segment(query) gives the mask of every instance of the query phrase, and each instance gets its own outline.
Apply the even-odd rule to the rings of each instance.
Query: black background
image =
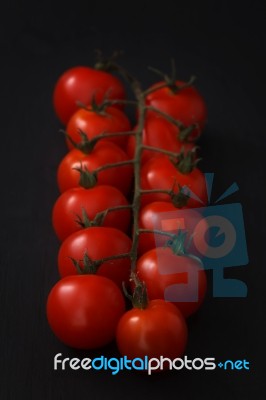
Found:
[[[151,398],[157,399],[167,396],[180,399],[242,399],[263,398],[262,391],[266,389],[263,380],[264,323],[265,259],[264,255],[265,213],[265,21],[265,3],[261,1],[237,2],[163,2],[156,7],[151,1],[98,4],[77,1],[70,4],[63,4],[61,9],[53,2],[9,2],[1,11],[1,84],[0,88],[1,108],[1,147],[0,278],[0,322],[1,326],[0,351],[1,373],[0,399],[68,399],[81,396],[100,399]],[[250,262],[247,267],[229,268],[225,276],[242,279],[248,286],[248,297],[243,299],[212,299],[211,292],[199,313],[189,321],[190,332],[187,355],[191,357],[214,357],[218,360],[235,359],[246,359],[250,361],[250,371],[179,371],[150,378],[132,373],[122,373],[114,377],[109,373],[92,373],[68,370],[63,372],[53,371],[53,356],[60,351],[66,357],[96,355],[100,352],[76,352],[64,346],[54,337],[47,324],[45,313],[46,298],[53,284],[58,280],[56,258],[59,245],[51,226],[51,210],[58,193],[56,185],[56,169],[66,150],[63,138],[58,132],[60,125],[54,114],[51,100],[54,84],[61,73],[68,68],[77,65],[93,65],[95,48],[101,48],[108,56],[115,49],[123,50],[124,54],[120,62],[141,80],[145,87],[157,80],[147,69],[148,64],[169,72],[170,57],[175,58],[180,79],[188,79],[192,73],[198,77],[196,85],[205,98],[208,106],[208,124],[200,143],[202,160],[201,167],[205,172],[215,172],[214,199],[236,180],[241,190],[225,202],[242,202]],[[118,356],[115,346],[111,345],[102,352],[109,356]]]

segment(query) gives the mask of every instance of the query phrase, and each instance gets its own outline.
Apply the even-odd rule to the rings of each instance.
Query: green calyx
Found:
[[[80,174],[79,185],[84,188],[87,189],[91,188],[95,186],[97,182],[97,177],[95,173],[89,171],[86,166],[84,167],[82,167],[82,163],[80,167],[72,168],[75,170],[79,172]]]
[[[90,106],[88,107],[83,103],[79,101],[76,102],[77,106],[89,112],[94,112],[97,114],[102,115],[106,115],[106,109],[109,105],[105,98],[104,101],[102,103],[98,104],[96,101],[95,95],[93,95]]]
[[[126,288],[124,282],[123,285],[123,290],[125,295],[131,302],[134,308],[145,309],[148,305],[149,300],[148,299],[147,289],[145,283],[146,282],[141,282],[135,272],[131,272],[131,279],[134,283],[135,287],[132,295],[129,295]]]
[[[91,106],[92,111],[96,113],[97,114],[102,115],[106,115],[106,109],[109,105],[107,98],[107,94],[106,93],[105,98],[102,103],[98,104],[96,101],[96,100],[95,96],[92,97]]]
[[[191,244],[193,238],[193,234],[188,237],[188,233],[189,232],[185,231],[178,230],[177,234],[171,239],[166,242],[165,247],[167,247],[171,249],[173,253],[177,256],[184,256],[193,259],[199,263],[204,268],[203,264],[201,259],[193,254],[189,253],[189,251],[188,250]]]
[[[114,51],[111,55],[110,57],[104,57],[104,56],[101,50],[97,50],[95,51],[96,55],[96,58],[97,60],[94,66],[95,69],[110,72],[115,71],[117,70],[117,66],[116,62],[119,57],[121,56],[122,52],[120,51]]]
[[[79,150],[83,153],[86,154],[90,154],[94,148],[97,142],[95,139],[89,140],[87,134],[81,130],[78,131],[79,135],[80,135],[81,139],[79,143],[75,142],[72,138],[66,131],[62,130],[60,130],[65,136],[73,146],[75,148]]]
[[[97,263],[91,260],[86,251],[84,254],[84,258],[81,260],[77,260],[71,257],[70,258],[77,271],[77,273],[81,275],[86,274],[95,274],[97,271],[98,267]]]
[[[178,170],[180,172],[183,174],[188,174],[192,172],[194,168],[196,168],[197,165],[200,160],[199,157],[197,160],[196,155],[197,148],[196,146],[191,150],[189,150],[185,152],[183,147],[182,149],[177,158],[178,159],[169,159]]]
[[[179,131],[178,138],[181,142],[193,142],[196,140],[190,140],[190,136],[192,132],[193,132],[196,127],[197,129],[197,124],[193,124],[187,127],[184,127]]]
[[[150,70],[158,75],[163,79],[167,86],[172,92],[174,94],[176,94],[179,90],[178,85],[177,87],[175,76],[170,76],[155,68],[151,67],[149,67],[149,71]]]
[[[188,201],[190,197],[189,193],[185,193],[183,188],[179,183],[178,186],[179,190],[178,193],[171,192],[171,198],[173,205],[177,208],[181,208],[187,205]]]
[[[174,254],[178,256],[182,256],[188,254],[187,250],[191,244],[192,236],[187,240],[187,236],[188,232],[179,229],[176,235],[171,239],[166,242],[166,247],[170,247]]]
[[[84,208],[85,207],[82,207],[81,212],[82,215],[76,215],[77,219],[75,221],[81,228],[85,228],[98,226],[102,226],[103,223],[106,216],[108,212],[108,210],[103,211],[98,213],[93,220],[90,220],[86,211]]]
[[[144,309],[147,307],[148,303],[148,299],[146,286],[144,282],[141,282],[135,287],[132,298],[132,303],[133,307],[137,308]]]
[[[177,82],[176,73],[176,67],[175,62],[172,58],[171,61],[171,73],[170,75],[166,74],[159,70],[152,67],[149,67],[149,69],[161,77],[162,77],[166,84],[173,94],[177,94],[180,91],[192,85],[194,82],[196,78],[195,76],[191,76],[191,77],[188,81],[181,85],[177,85],[176,80]]]

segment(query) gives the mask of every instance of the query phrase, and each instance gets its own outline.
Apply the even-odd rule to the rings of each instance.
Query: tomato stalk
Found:
[[[143,94],[145,97],[152,93],[153,93],[158,90],[165,88],[169,86],[168,83],[164,82],[163,83],[155,85],[155,86],[148,89],[143,92]],[[149,69],[151,69],[150,67]]]
[[[121,99],[113,100],[108,99],[103,101],[102,105],[106,107],[116,105],[118,104],[125,105],[137,106],[137,102],[133,100],[119,100]]]
[[[186,82],[181,85],[178,85],[176,81],[177,80],[176,75],[176,68],[174,59],[171,59],[171,64],[172,68],[170,76],[155,68],[151,67],[149,67],[149,71],[150,70],[163,78],[164,82],[153,87],[145,91],[145,96],[147,96],[152,93],[156,91],[165,87],[167,87],[171,90],[173,94],[176,94],[183,89],[187,88],[193,84],[196,78],[194,75],[190,77],[190,79]]]
[[[127,100],[115,99],[117,100],[104,99],[99,105],[96,101],[94,97],[91,103],[90,108],[85,104],[79,101],[76,102],[77,106],[89,112],[93,111],[94,112],[98,114],[106,114],[106,108],[112,106],[121,104],[122,105],[126,105],[137,106],[137,102],[133,100]]]
[[[147,106],[145,103],[146,96],[160,88],[172,86],[173,78],[170,83],[166,78],[164,83],[153,88],[143,91],[140,82],[125,69],[112,60],[107,62],[102,60],[97,68],[106,69],[118,72],[129,82],[136,99],[136,101],[123,101],[124,104],[137,105],[138,111],[138,118],[137,129],[133,132],[119,133],[122,135],[135,135],[136,146],[133,160],[118,163],[108,164],[100,167],[93,172],[95,174],[106,169],[130,164],[134,164],[134,195],[132,204],[133,214],[133,238],[131,250],[129,254],[131,261],[131,278],[136,284],[140,292],[145,291],[145,285],[138,281],[136,273],[136,268],[138,253],[139,235],[142,233],[148,233],[161,234],[173,239],[177,236],[171,233],[157,230],[147,230],[139,228],[139,213],[141,205],[141,195],[151,193],[166,193],[170,195],[173,201],[176,200],[177,206],[184,205],[188,198],[188,195],[182,192],[181,188],[179,188],[179,193],[174,193],[174,188],[170,190],[141,190],[140,183],[141,156],[143,150],[148,150],[164,154],[175,159],[174,162],[181,159],[182,166],[189,167],[184,161],[182,155],[169,151],[142,144],[142,135],[145,124],[145,117],[148,110],[156,113],[180,129],[180,140],[187,140],[195,125],[187,127],[182,122],[177,120],[165,113],[152,106]],[[112,101],[105,100],[104,103],[105,108],[109,105],[116,104],[116,100]],[[105,138],[108,134],[103,133],[93,140],[99,140]],[[186,84],[180,88],[175,88],[179,90],[192,84],[194,78]]]
[[[63,133],[73,146],[75,148],[81,151],[85,154],[90,154],[99,140],[106,139],[108,140],[112,137],[131,136],[135,135],[135,131],[118,132],[114,133],[103,133],[98,135],[92,139],[89,139],[86,134],[86,133],[79,129],[79,133],[81,137],[81,141],[78,143],[74,141],[67,131],[60,129],[59,132]]]
[[[141,189],[141,194],[152,194],[157,193],[168,194],[170,197],[174,192],[172,190],[160,189],[150,189],[144,190],[146,189]]]
[[[101,264],[102,264],[106,262],[118,259],[129,258],[130,258],[130,253],[121,253],[119,254],[107,257],[97,260],[94,261],[95,265],[97,265],[98,268]]]
[[[93,174],[97,176],[97,172],[98,173],[107,169],[113,168],[116,167],[124,166],[128,165],[135,164],[135,160],[128,160],[126,161],[122,161],[120,162],[107,164],[99,167],[93,171]]]
[[[173,239],[176,237],[176,234],[175,234],[168,232],[155,229],[139,229],[139,233],[148,233],[157,234],[161,235],[166,236]]]
[[[170,190],[158,189],[140,190],[141,194],[151,194],[160,193],[169,195],[173,204],[176,208],[180,208],[185,207],[190,197],[189,193],[185,193],[182,187],[178,184],[179,191],[176,193],[174,190],[176,183],[174,183],[173,188]]]
[[[115,255],[114,255],[97,260],[92,260],[88,255],[86,251],[82,260],[77,260],[71,257],[70,258],[77,271],[78,274],[95,274],[100,266],[104,263],[110,261],[126,258],[130,258],[130,253],[122,253]]]
[[[96,144],[99,140],[104,139],[109,139],[111,137],[129,136],[131,136],[135,135],[135,131],[127,131],[123,132],[107,133],[103,133],[96,136],[93,139],[92,138],[90,142]]]
[[[197,138],[190,140],[189,136],[198,125],[197,124],[193,124],[189,126],[185,126],[182,122],[172,117],[168,114],[152,106],[146,106],[146,109],[155,113],[161,116],[169,122],[173,124],[175,126],[180,129],[178,137],[180,141],[189,142],[195,143],[196,139]]]
[[[77,216],[76,223],[78,224],[83,228],[93,227],[98,226],[102,226],[103,223],[108,213],[118,211],[130,209],[132,209],[132,204],[127,204],[129,205],[124,205],[112,207],[100,212],[96,214],[95,218],[92,220],[90,220],[86,211],[82,206],[82,216],[78,215],[77,213],[76,218]]]
[[[118,211],[128,209],[132,209],[132,204],[127,204],[129,205],[124,205],[112,207],[105,210],[101,212],[96,215],[96,218],[100,216],[101,214],[105,214],[103,215],[105,216],[110,212]]]
[[[145,116],[147,109],[145,105],[145,97],[142,92],[140,83],[136,81],[132,83],[132,88],[138,101],[138,123],[136,132],[135,137],[136,144],[134,161],[134,187],[133,210],[133,241],[131,251],[131,279],[135,279],[136,264],[137,260],[139,237],[139,214],[141,202],[140,183],[141,156],[142,150],[142,133],[144,128],[145,120]]]
[[[168,156],[176,158],[181,154],[179,153],[177,153],[155,147],[147,145],[142,145],[142,149],[145,150],[156,152],[167,155]]]
[[[146,106],[146,109],[155,113],[161,116],[171,123],[176,126],[181,130],[185,128],[184,124],[180,121],[172,117],[168,114],[160,110],[155,107],[151,106]]]
[[[170,160],[177,169],[183,174],[189,174],[197,165],[201,159],[196,157],[197,146],[196,146],[191,150],[190,150],[185,153],[182,150],[175,160],[171,157]]]
[[[134,308],[145,309],[148,305],[149,301],[147,293],[147,290],[145,282],[139,280],[138,276],[136,274],[132,274],[131,280],[134,282],[134,290],[132,294],[133,295],[129,294],[124,281],[122,284],[122,286],[125,297],[129,299],[132,304]]]

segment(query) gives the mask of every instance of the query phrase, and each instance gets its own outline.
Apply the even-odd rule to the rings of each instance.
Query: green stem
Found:
[[[85,251],[84,256],[82,260],[77,260],[71,257],[69,257],[71,260],[76,269],[78,274],[95,274],[100,266],[104,263],[110,261],[126,258],[130,258],[130,253],[123,253],[107,257],[97,260],[93,260],[88,256],[87,251]],[[82,262],[84,266],[82,269],[80,262],[81,263]]]
[[[176,83],[176,77],[175,64],[173,59],[172,61],[172,72],[171,77],[170,77],[157,69],[149,67],[150,70],[154,72],[158,75],[162,77],[164,80],[162,83],[155,85],[144,92],[143,92],[145,96],[147,96],[152,93],[160,89],[167,87],[171,90],[172,90],[174,94],[176,94],[182,90],[192,85],[196,79],[196,77],[191,75],[190,80],[179,86]]]
[[[141,190],[140,193],[143,194],[154,194],[158,193],[167,194],[170,196],[175,193],[171,190],[157,189],[149,189],[147,190]]]
[[[93,97],[90,106],[88,106],[85,104],[79,101],[76,101],[76,105],[80,108],[81,108],[88,112],[94,112],[97,114],[102,115],[106,115],[106,111],[107,105],[103,104],[105,103],[97,104],[94,95]]]
[[[146,145],[142,145],[142,149],[145,150],[156,152],[167,155],[171,157],[177,158],[179,155],[179,153],[172,152],[164,149],[162,149],[155,147]]]
[[[157,230],[148,230],[140,229],[139,224],[139,215],[141,203],[141,195],[147,193],[166,193],[170,195],[173,195],[173,190],[161,190],[147,191],[141,190],[140,183],[141,161],[141,156],[144,149],[149,150],[158,151],[157,147],[153,149],[147,146],[142,146],[142,133],[144,129],[145,122],[145,118],[147,111],[152,111],[157,113],[176,126],[181,130],[186,127],[181,122],[176,120],[165,113],[151,106],[146,106],[145,101],[145,97],[154,90],[158,90],[158,85],[156,88],[143,91],[139,82],[127,70],[113,62],[108,66],[114,70],[122,74],[130,84],[138,104],[138,124],[135,133],[135,139],[136,143],[134,159],[130,162],[117,163],[116,166],[125,165],[131,163],[134,165],[134,196],[132,205],[133,211],[133,230],[132,234],[133,238],[130,254],[131,266],[131,273],[130,278],[135,284],[135,289],[133,295],[133,305],[140,308],[145,308],[148,302],[146,286],[144,282],[140,282],[136,273],[137,259],[138,255],[139,235],[142,233],[151,233],[164,235],[172,239],[176,236],[170,233]],[[178,158],[176,154],[172,152],[158,150],[175,158]],[[115,165],[106,165],[95,171],[99,172]],[[169,86],[169,82],[165,82],[159,87],[164,87]]]
[[[107,213],[112,212],[123,210],[128,209],[132,209],[132,205],[130,204],[126,205],[124,205],[112,207],[106,210]]]
[[[108,213],[117,211],[124,210],[132,209],[132,205],[130,204],[126,205],[124,205],[112,207],[109,208],[96,214],[96,215],[93,222],[97,226],[101,226],[103,223]]]
[[[186,88],[191,86],[195,81],[196,80],[196,76],[192,75],[189,80],[189,81],[186,82],[182,85],[178,87],[178,91],[180,91]]]
[[[148,89],[143,92],[144,97],[146,97],[156,91],[164,88],[168,87],[168,84],[165,82],[160,84],[155,85],[152,87]]]
[[[132,86],[133,90],[138,101],[138,114],[139,118],[135,137],[136,143],[135,153],[134,174],[134,187],[133,210],[133,241],[131,251],[131,277],[133,280],[135,276],[137,257],[138,253],[139,235],[139,212],[141,203],[140,182],[141,159],[142,149],[142,133],[144,128],[145,120],[146,109],[145,104],[145,97],[142,92],[140,84],[136,81]]]
[[[93,261],[93,262],[97,268],[98,267],[104,263],[109,261],[121,259],[128,258],[130,258],[130,253],[122,253],[120,254],[119,254],[107,257],[97,260]]]
[[[177,120],[166,113],[160,110],[155,107],[151,106],[146,106],[146,109],[150,111],[154,112],[161,116],[174,125],[181,129],[184,129],[185,127],[183,123],[181,121]]]
[[[126,132],[108,133],[103,133],[96,136],[92,139],[91,138],[90,143],[96,144],[99,140],[103,139],[107,139],[107,140],[112,137],[116,137],[131,136],[135,135],[135,131],[126,131]]]
[[[137,106],[137,102],[133,100],[110,100],[109,99],[105,100],[102,104],[103,104],[103,106],[109,107],[107,106],[112,106],[117,104],[126,105],[131,105],[136,107]]]
[[[168,232],[155,229],[139,229],[139,233],[146,233],[157,234],[169,237],[173,239],[177,235]]]
[[[98,173],[107,169],[119,167],[133,164],[136,162],[133,160],[126,160],[128,161],[124,161],[115,163],[106,164],[100,167],[99,167],[93,171],[94,174],[98,174]]]
[[[102,133],[98,135],[91,139],[89,139],[86,133],[81,130],[79,130],[80,138],[81,136],[81,141],[79,142],[75,142],[72,138],[65,130],[61,129],[60,128],[59,132],[64,134],[66,138],[67,139],[68,139],[73,146],[75,148],[81,151],[85,154],[88,154],[92,152],[96,144],[99,141],[103,139],[107,139],[108,140],[113,137],[135,136],[135,131],[118,132],[114,133],[107,133],[109,132]]]

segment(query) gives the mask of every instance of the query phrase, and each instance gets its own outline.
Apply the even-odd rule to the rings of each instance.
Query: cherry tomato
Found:
[[[150,146],[166,150],[173,152],[178,153],[183,149],[186,153],[187,150],[192,150],[195,145],[191,142],[182,141],[179,137],[180,132],[179,128],[165,119],[153,113],[154,114],[149,114],[145,121],[145,125],[142,136],[142,143],[147,146]],[[135,136],[129,136],[128,143],[127,152],[130,158],[134,158],[135,148]],[[156,152],[147,150],[143,150],[142,155],[142,163],[144,163],[151,158],[158,155],[160,153]]]
[[[125,91],[123,85],[117,78],[106,72],[83,66],[77,66],[68,70],[61,75],[56,83],[53,95],[53,102],[55,111],[57,116],[64,125],[66,125],[70,118],[78,108],[77,101],[78,101],[87,105],[92,103],[91,102],[94,96],[97,104],[101,104],[105,97],[112,100],[120,100],[125,98]],[[117,105],[118,109],[123,107],[121,105]]]
[[[201,207],[207,203],[207,198],[206,185],[204,175],[198,168],[194,168],[190,173],[181,173],[175,165],[165,156],[158,156],[147,161],[143,166],[141,170],[141,188],[144,190],[152,190],[156,189],[166,190],[170,190],[174,188],[175,192],[178,192],[178,184],[182,187],[186,186],[191,195],[187,203],[187,207]],[[171,201],[171,197],[167,194],[161,193],[151,193],[142,195],[142,206],[155,201]],[[193,198],[193,192],[200,200]]]
[[[175,304],[186,318],[198,310],[203,301],[206,292],[207,284],[206,273],[200,261],[196,258],[184,255],[184,256],[175,255],[171,248],[156,248],[149,251],[140,257],[137,263],[137,273],[140,280],[145,282],[149,299],[164,299]]]
[[[80,349],[92,349],[104,346],[109,343],[114,339],[117,325],[120,318],[123,314],[125,310],[125,302],[122,293],[112,281],[104,277],[92,275],[78,275],[66,277],[59,281],[52,289],[48,297],[47,304],[47,316],[49,324],[54,334],[64,343],[69,346]]]
[[[196,127],[190,137],[191,139],[198,137],[201,133],[205,125],[207,117],[207,108],[204,100],[195,87],[189,86],[182,89],[182,87],[186,83],[181,81],[176,81],[176,85],[181,88],[175,93],[168,87],[161,88],[149,94],[146,98],[146,104],[156,108],[182,122],[186,127],[196,123]],[[164,82],[159,82],[152,86],[152,88],[156,88],[156,86],[160,86]]]
[[[108,107],[102,112],[97,112],[88,106],[88,109],[81,108],[73,114],[67,124],[66,131],[75,143],[81,143],[80,129],[87,135],[88,139],[92,139],[100,134],[117,133],[128,131],[131,129],[129,120],[123,112],[113,107]],[[127,144],[127,136],[119,136],[111,137],[107,139],[125,149]],[[67,138],[67,144],[70,149],[74,147]]]
[[[117,328],[116,339],[119,351],[122,355],[126,355],[129,359],[149,357],[150,358],[154,357],[159,358],[161,356],[173,359],[180,357],[184,353],[187,341],[187,328],[186,323],[182,315],[178,309],[170,303],[160,300],[151,300],[145,309],[134,308],[126,312],[119,321]]]
[[[67,153],[60,163],[57,172],[57,181],[60,192],[63,192],[68,189],[79,186],[80,172],[78,172],[77,168],[87,169],[88,171],[92,172],[98,168],[107,164],[111,164],[126,161],[128,160],[126,153],[120,148],[113,143],[104,140],[100,140],[88,155],[77,149],[73,149]],[[126,165],[103,170],[97,174],[97,185],[107,185],[114,186],[120,190],[123,194],[128,195],[131,189],[131,186],[133,174],[133,167],[130,165]]]
[[[202,257],[207,249],[207,245],[205,236],[205,232],[208,231],[208,224],[201,214],[200,209],[188,209],[186,206],[181,209],[177,208],[170,202],[161,202],[156,202],[150,203],[141,209],[139,216],[139,227],[143,229],[158,230],[165,231],[171,233],[176,233],[180,230],[186,231],[188,240],[192,236],[191,243],[187,251],[198,257]],[[169,239],[169,237],[158,234],[148,233],[141,233],[139,240],[139,254],[141,255],[154,248],[163,246]],[[193,234],[197,235],[199,245],[195,246],[193,238]],[[198,249],[200,246],[200,252]]]
[[[86,252],[91,260],[100,260],[104,258],[130,252],[132,241],[125,233],[115,228],[105,227],[91,227],[75,232],[66,238],[60,247],[58,255],[58,268],[61,277],[77,274],[77,271],[70,258],[70,257],[76,260],[83,260]],[[123,259],[116,259],[111,261],[107,261],[102,264],[97,271],[97,275],[102,275],[112,280],[121,288],[122,282],[127,282],[129,278],[130,268],[130,261],[127,257]]]
[[[90,222],[92,223],[98,213],[113,207],[128,205],[128,202],[122,193],[117,189],[111,186],[101,185],[90,189],[78,188],[73,188],[66,191],[58,198],[53,208],[52,218],[53,226],[58,238],[62,241],[72,233],[86,227],[86,222]],[[129,208],[124,210],[112,211],[107,214],[100,225],[107,227],[114,227],[123,231],[123,232],[127,232],[130,224],[130,212]],[[89,221],[85,221],[88,217]]]

